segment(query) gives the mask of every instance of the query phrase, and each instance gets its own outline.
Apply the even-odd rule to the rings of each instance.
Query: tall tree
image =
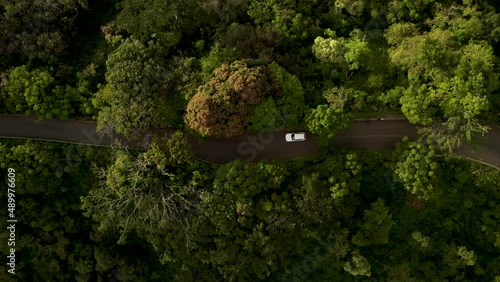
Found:
[[[275,27],[283,36],[296,41],[307,39],[319,32],[319,28],[314,23],[314,16],[312,15],[318,6],[322,4],[314,1],[304,1],[300,2],[273,0],[269,1],[259,0],[251,0],[249,3],[247,13],[253,20],[255,24]]]
[[[279,128],[282,124],[281,120],[281,116],[274,100],[273,97],[267,97],[265,100],[254,108],[254,112],[250,121],[250,125],[249,125],[248,129],[254,131],[269,130],[273,130]]]
[[[162,114],[161,106],[166,102],[171,103],[179,102],[169,93],[163,95],[161,88],[169,79],[167,72],[158,62],[160,48],[156,45],[145,45],[135,39],[125,39],[107,59],[106,83],[96,94],[94,105],[100,110],[97,120],[99,130],[112,129],[129,137],[134,137],[139,130],[159,124],[176,127],[178,123],[175,117],[170,118],[172,113]]]
[[[328,144],[332,142],[334,137],[339,130],[350,127],[351,123],[351,119],[349,114],[346,114],[343,110],[327,105],[319,105],[316,109],[312,109],[307,115],[305,119],[306,128],[313,133],[319,135],[319,142],[322,144]]]
[[[161,46],[172,47],[176,45],[181,40],[183,33],[192,33],[204,21],[205,17],[201,14],[201,6],[198,0],[160,2],[152,0],[145,1],[131,0],[123,0],[117,7],[121,9],[116,19],[116,24],[134,36],[134,38],[144,43],[156,39]]]
[[[344,270],[355,276],[361,275],[362,276],[371,276],[371,266],[368,260],[360,253],[359,249],[355,249],[355,250],[351,252],[352,256],[350,261],[345,262],[344,266]]]
[[[242,134],[249,122],[255,106],[261,102],[265,96],[270,94],[272,89],[276,88],[275,83],[271,79],[267,68],[260,66],[252,66],[250,61],[246,60],[236,61],[229,65],[225,64],[215,70],[215,76],[199,88],[197,93],[192,97],[187,106],[185,118],[188,126],[192,129],[206,136],[218,136],[229,137]]]
[[[75,89],[68,86],[64,87],[56,86],[56,82],[53,76],[48,72],[38,69],[31,70],[25,65],[11,70],[2,90],[6,92],[7,96],[6,103],[11,112],[23,112],[29,115],[37,115],[40,119],[49,118],[69,118],[74,112],[74,106],[72,105],[78,98],[79,92]]]
[[[358,246],[363,246],[375,244],[387,244],[389,241],[389,233],[391,228],[395,223],[392,219],[392,215],[391,215],[388,207],[384,205],[384,200],[378,197],[377,201],[371,204],[371,210],[365,210],[364,215],[363,222],[360,226],[360,229],[355,235],[352,239],[353,243]]]
[[[326,39],[320,36],[316,38],[312,47],[312,50],[314,54],[321,62],[329,64],[333,77],[347,81],[352,71],[363,69],[373,69],[374,60],[373,53],[369,47],[368,43],[365,38],[366,36],[359,30],[352,31],[349,38],[339,37],[337,36],[335,31],[328,29],[325,31]]]
[[[339,154],[328,157],[304,172],[300,181],[300,188],[295,190],[296,196],[296,200],[300,212],[306,220],[303,222],[312,222],[316,223],[323,222],[322,218],[326,219],[341,215],[347,217],[353,216],[354,206],[357,202],[356,195],[360,190],[361,173],[361,166],[357,154],[349,154],[343,155]],[[330,196],[325,198],[326,193]]]
[[[283,67],[279,66],[275,61],[268,65],[273,77],[276,81],[278,88],[274,94],[278,108],[278,110],[286,126],[291,129],[296,128],[302,123],[306,108],[304,101],[304,90],[300,81],[296,76],[286,71]]]
[[[401,147],[402,151],[401,159],[397,164],[395,171],[396,176],[401,179],[406,190],[422,199],[430,199],[438,191],[435,191],[436,182],[439,177],[438,165],[434,159],[434,151],[433,147],[422,143],[409,142],[408,145],[404,145]]]
[[[154,238],[166,230],[175,230],[187,228],[187,214],[194,205],[193,198],[196,194],[194,187],[175,180],[177,173],[176,167],[189,161],[190,148],[186,138],[179,134],[175,134],[168,140],[154,139],[149,150],[134,157],[128,152],[120,150],[116,152],[113,164],[106,170],[100,172],[101,183],[99,189],[91,190],[87,196],[82,198],[83,203],[82,208],[87,216],[92,216],[99,224],[100,231],[120,229],[120,242],[125,242],[128,234],[133,231],[149,239]]]

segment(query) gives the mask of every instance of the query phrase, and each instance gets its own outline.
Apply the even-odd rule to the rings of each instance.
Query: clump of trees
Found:
[[[264,66],[251,66],[251,61],[236,61],[230,65],[224,64],[215,70],[213,78],[199,88],[197,93],[192,97],[187,106],[186,111],[186,123],[188,127],[197,131],[206,136],[227,137],[239,135],[243,133],[251,117],[254,106],[260,103],[265,96],[269,94],[272,89],[276,89],[276,85],[273,81],[269,79],[270,73]]]
[[[203,163],[192,158],[184,135],[178,133],[166,139],[156,138],[147,150],[142,152],[28,142],[2,142],[0,165],[16,168],[16,183],[23,183],[23,189],[17,189],[18,218],[29,225],[19,225],[23,236],[16,243],[16,249],[23,257],[18,266],[20,280],[58,280],[73,277],[82,280],[112,279],[160,281],[166,279],[179,281],[194,280],[216,281],[245,279],[260,280],[292,279],[348,280],[357,277],[388,277],[394,281],[405,278],[427,280],[460,276],[468,280],[490,280],[499,275],[496,261],[492,260],[498,247],[498,171],[459,160],[432,159],[440,176],[432,179],[433,191],[426,190],[425,177],[418,170],[427,167],[428,149],[409,142],[395,160],[393,152],[374,153],[331,152],[318,157],[288,162],[275,161],[252,164],[241,161],[216,166]],[[425,206],[415,207],[405,204],[405,194],[443,191],[425,199]],[[405,181],[401,183],[384,176],[392,170]]]
[[[342,129],[349,128],[351,124],[351,120],[350,116],[341,109],[337,108],[327,105],[321,105],[314,109],[310,110],[308,114],[305,119],[306,126],[308,130],[315,134],[319,135],[319,142],[322,144],[328,144],[332,142],[335,135],[338,131]]]
[[[28,61],[41,61],[46,64],[58,64],[62,63],[60,57],[64,56],[68,52],[67,48],[75,20],[80,12],[88,9],[88,3],[85,1],[53,1],[48,3],[24,1],[2,1],[2,17],[0,17],[0,27],[2,30],[0,48],[0,68],[5,68],[14,64],[17,60]]]
[[[402,181],[406,190],[420,198],[427,200],[437,193],[436,188],[436,183],[439,176],[438,164],[435,160],[435,155],[434,148],[426,144],[404,140],[402,145],[398,149],[397,151],[401,152],[400,159],[397,164],[395,171],[396,176]]]
[[[255,65],[249,60],[241,60],[228,64],[223,64],[214,71],[214,76],[198,89],[187,105],[185,118],[187,126],[205,136],[230,137],[243,134],[247,128],[254,130],[271,130],[284,125],[294,128],[300,124],[305,111],[303,91],[300,81],[274,62],[267,66]]]
[[[460,5],[455,4],[450,7],[437,6],[435,15],[423,24],[403,22],[393,24],[384,33],[390,47],[389,54],[392,63],[407,75],[407,81],[405,85],[398,86],[402,111],[410,122],[430,126],[422,131],[430,141],[437,144],[438,148],[450,151],[466,142],[471,142],[475,136],[483,136],[488,129],[477,121],[490,109],[490,99],[500,87],[499,74],[494,62],[497,60],[488,39],[493,31],[490,27],[479,28],[492,16],[482,11],[471,1],[466,1]]]
[[[3,91],[7,97],[5,102],[7,107],[13,112],[23,112],[29,115],[35,115],[39,118],[43,119],[48,118],[70,118],[74,113],[74,108],[72,104],[79,100],[79,95],[78,90],[68,86],[66,87],[56,86],[56,80],[49,72],[38,69],[30,70],[26,65],[12,69],[9,73],[6,82],[3,83]]]
[[[127,39],[123,40],[117,39],[121,41],[118,46],[106,61],[106,84],[101,86],[93,101],[95,107],[99,109],[97,120],[98,130],[113,130],[128,137],[135,137],[138,132],[152,126],[179,127],[180,119],[179,111],[183,110],[184,102],[178,96],[171,93],[167,87],[171,79],[168,70],[157,61],[162,55],[162,49],[156,44],[144,44],[135,39]]]
[[[189,162],[192,155],[186,137],[180,133],[176,133],[166,140],[157,137],[151,144],[147,152],[135,156],[126,151],[117,151],[112,164],[109,168],[99,173],[102,188],[93,190],[86,197],[82,198],[82,209],[100,223],[99,230],[103,230],[120,228],[120,242],[124,242],[128,234],[133,231],[146,237],[153,236],[177,225],[185,225],[185,217],[192,204],[189,198],[194,192],[193,187],[180,185],[174,181],[168,181],[162,177],[174,179],[177,174],[175,167]]]
[[[162,270],[156,254],[139,238],[129,240],[125,245],[109,244],[119,239],[115,233],[99,233],[94,221],[82,214],[80,198],[96,188],[98,180],[93,172],[93,168],[100,169],[106,167],[110,157],[109,149],[74,145],[27,141],[2,141],[0,145],[0,177],[3,181],[7,179],[7,168],[13,168],[15,172],[15,217],[21,224],[16,224],[16,267],[14,276],[7,272],[8,266],[1,265],[0,281],[47,281],[70,280],[84,281],[129,280],[152,280],[171,277],[169,273],[170,267],[164,265]],[[2,201],[7,202],[7,188],[0,195]],[[1,248],[2,256],[7,256],[7,248]],[[2,223],[1,228],[6,229],[6,223]]]
[[[158,2],[153,0],[147,1],[125,0],[118,3],[119,12],[114,23],[120,28],[123,29],[134,36],[134,38],[144,43],[151,41],[155,41],[162,46],[167,47],[175,47],[180,41],[183,35],[193,33],[202,24],[208,19],[204,13],[200,1],[194,0],[182,1]]]

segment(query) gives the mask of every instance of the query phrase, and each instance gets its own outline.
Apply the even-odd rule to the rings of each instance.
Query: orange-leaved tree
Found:
[[[228,64],[223,64],[214,71],[214,75],[210,80],[200,87],[197,92],[188,103],[185,118],[187,126],[205,136],[226,137],[226,138],[238,135],[243,133],[252,116],[254,106],[260,103],[265,96],[278,91],[277,85],[267,67],[255,65],[249,60],[241,60]]]

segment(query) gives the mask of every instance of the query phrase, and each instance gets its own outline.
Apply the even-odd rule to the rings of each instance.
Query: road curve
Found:
[[[255,162],[265,159],[281,158],[290,159],[313,155],[322,151],[312,134],[308,132],[307,141],[294,143],[287,143],[284,138],[286,131],[281,130],[267,133],[249,134],[231,138],[210,138],[202,144],[190,137],[190,143],[197,158],[216,163],[225,163],[238,159]],[[97,132],[95,123],[87,121],[59,120],[50,120],[38,121],[33,117],[18,115],[0,115],[0,138],[17,138],[105,146],[112,144],[113,138]],[[416,126],[404,120],[367,121],[354,121],[350,129],[339,132],[334,140],[334,146],[354,149],[379,150],[391,148],[406,135],[411,139],[416,139],[417,135]],[[473,151],[467,147],[461,148],[459,153],[500,167],[500,129],[494,128],[489,132],[485,142],[478,151]],[[134,147],[138,147],[148,142],[153,134],[168,135],[173,134],[176,130],[166,129],[152,129],[144,136],[143,140],[128,144]]]

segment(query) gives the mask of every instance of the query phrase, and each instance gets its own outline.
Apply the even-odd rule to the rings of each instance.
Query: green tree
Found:
[[[403,91],[392,92],[400,96],[401,109],[410,122],[431,126],[421,131],[428,137],[428,141],[437,145],[439,149],[450,151],[464,143],[472,141],[486,133],[487,129],[476,121],[490,109],[489,99],[499,86],[499,74],[493,67],[494,55],[491,47],[484,41],[473,41],[469,42],[459,39],[461,35],[456,35],[459,31],[447,25],[443,19],[428,23],[433,28],[428,32],[419,31],[414,24],[397,24],[390,27],[385,34],[387,40],[391,46],[389,53],[392,63],[407,73],[407,88]],[[467,12],[472,15],[477,12],[471,11]],[[449,10],[454,11],[456,7]]]
[[[349,128],[351,124],[351,120],[349,115],[343,112],[343,110],[326,105],[319,105],[316,109],[312,109],[305,118],[306,128],[313,133],[319,135],[319,140],[321,144],[328,144],[332,142],[337,132],[345,128]]]
[[[329,38],[317,37],[312,48],[313,53],[321,62],[329,64],[331,66],[334,77],[338,77],[347,80],[351,72],[362,68],[367,69],[373,68],[373,53],[360,30],[355,30],[351,32],[349,38],[338,37],[334,31],[328,29],[324,32]]]
[[[279,128],[281,124],[280,119],[280,115],[278,109],[274,100],[272,97],[267,97],[264,101],[259,104],[254,108],[254,112],[250,121],[250,125],[249,125],[248,129],[254,131],[269,130],[273,130]]]
[[[361,171],[361,166],[357,154],[348,154],[346,155],[336,155],[330,156],[318,163],[302,173],[301,179],[297,180],[300,188],[294,190],[295,201],[303,218],[302,224],[332,224],[327,219],[332,219],[336,216],[343,216],[348,217],[352,216],[357,201],[355,195],[360,191]],[[305,225],[304,228],[309,228]]]
[[[408,0],[395,0],[388,3],[387,19],[390,23],[422,21],[427,18],[431,17],[433,16],[428,13],[435,4],[435,0],[425,0],[417,2]]]
[[[338,105],[337,107],[352,110],[352,111],[369,112],[379,111],[380,104],[376,98],[380,95],[382,90],[388,86],[393,81],[390,64],[385,45],[380,42],[380,35],[370,31],[363,31],[356,29],[350,31],[348,36],[337,36],[338,30],[334,31],[327,29],[324,36],[317,37],[312,47],[313,53],[318,60],[316,67],[323,77],[323,95],[331,104]]]
[[[397,164],[395,171],[396,176],[402,181],[406,190],[422,199],[430,199],[438,191],[433,191],[438,187],[435,187],[439,176],[438,165],[434,159],[434,151],[433,147],[417,142],[409,142],[407,146],[403,146],[402,149],[401,159]]]
[[[361,0],[337,0],[339,1],[335,1],[335,8],[339,10],[346,10],[350,15],[358,17],[361,17],[363,13],[365,6],[365,1]]]
[[[479,75],[475,77],[469,76],[468,81],[462,79],[456,76],[450,80],[441,82],[437,88],[424,84],[417,88],[409,87],[404,93],[400,100],[402,104],[402,110],[411,122],[429,125],[431,127],[421,129],[422,135],[426,136],[430,143],[436,144],[437,148],[448,151],[451,151],[466,142],[470,143],[479,137],[484,136],[489,127],[480,124],[476,119],[490,108],[490,104],[486,96],[480,94],[485,92],[482,86],[482,76]],[[442,114],[441,118],[437,118],[438,113]]]
[[[235,61],[240,57],[240,51],[236,48],[223,48],[219,42],[215,42],[213,46],[211,46],[208,54],[204,56],[200,59],[200,64],[202,69],[201,74],[203,81],[208,81],[213,78],[214,71],[218,68],[223,64],[230,64]]]
[[[332,197],[330,197],[331,192],[328,186],[320,177],[320,173],[314,172],[309,175],[302,175],[302,183],[303,187],[301,189],[297,189],[298,199],[297,201],[299,210],[304,217],[305,222],[310,221],[323,223],[323,218],[328,219],[334,214],[334,206]]]
[[[365,110],[365,101],[367,96],[366,92],[342,86],[327,89],[323,94],[323,96],[333,108],[342,110],[346,112],[357,112]]]
[[[344,265],[344,270],[355,276],[361,275],[362,276],[371,276],[371,266],[369,262],[365,257],[361,255],[360,251],[356,248],[355,250],[351,252],[352,256],[351,260],[346,262]]]
[[[314,23],[314,16],[312,14],[321,3],[314,1],[304,1],[300,2],[273,0],[269,1],[259,0],[250,0],[248,6],[247,13],[257,26],[258,25],[271,26],[276,29],[285,37],[295,41],[298,41],[310,38],[319,32],[319,28]]]
[[[82,198],[82,208],[87,216],[92,216],[99,224],[99,230],[103,232],[110,230],[120,230],[120,242],[124,242],[131,231],[135,231],[146,238],[154,238],[166,230],[172,229],[187,228],[187,214],[194,204],[191,197],[195,194],[194,187],[178,183],[175,179],[177,174],[176,165],[185,163],[190,154],[187,150],[188,146],[186,141],[181,135],[176,134],[164,144],[157,139],[153,141],[151,148],[146,152],[139,154],[136,159],[126,151],[117,151],[112,165],[106,170],[100,172],[101,183],[99,189],[91,190],[88,195]]]
[[[384,36],[386,39],[388,44],[393,46],[401,44],[405,39],[410,38],[419,34],[419,30],[416,25],[417,24],[405,22],[400,23],[396,23],[389,26],[384,32]]]
[[[488,131],[489,127],[480,123],[475,120],[462,120],[459,118],[450,118],[447,122],[434,124],[431,127],[419,128],[418,132],[423,140],[439,149],[449,153],[451,153],[457,148],[466,143],[474,145],[480,144],[481,138],[485,136]]]
[[[160,138],[156,136],[151,143],[150,148],[145,154],[153,158],[155,163],[159,165],[158,169],[159,168],[164,169],[168,165],[172,166],[181,165],[188,163],[193,155],[193,153],[187,137],[185,134],[180,131],[176,131],[176,132],[166,138]]]
[[[415,282],[418,280],[412,276],[411,272],[411,268],[408,262],[404,264],[391,266],[388,276],[388,282]]]
[[[355,235],[352,239],[353,244],[359,246],[363,246],[375,244],[387,244],[389,241],[389,233],[392,227],[395,223],[392,219],[392,215],[391,215],[388,207],[384,205],[384,200],[378,197],[377,201],[371,204],[371,210],[365,210],[364,215],[363,222],[360,226],[360,229]]]
[[[426,125],[432,124],[434,117],[438,110],[433,104],[437,98],[433,94],[436,92],[430,92],[428,86],[424,84],[417,87],[411,86],[406,89],[400,99],[401,107],[402,111],[411,123],[415,123],[419,124]]]
[[[283,67],[279,66],[275,61],[268,65],[268,66],[279,87],[279,93],[276,98],[276,104],[280,113],[284,120],[286,126],[291,129],[296,128],[300,125],[305,114],[306,107],[304,103],[304,90],[299,79],[295,76],[286,71]]]
[[[282,185],[287,173],[282,165],[265,163],[251,164],[238,161],[221,166],[218,170],[211,190],[203,191],[201,195],[200,212],[203,216],[197,224],[197,233],[201,236],[195,256],[212,266],[222,275],[222,279],[230,281],[264,279],[279,266],[279,261],[283,261],[288,252],[292,251],[296,242],[300,239],[295,236],[296,229],[292,220],[293,212],[288,193],[282,190]]]
[[[209,1],[203,1],[200,3],[198,3],[203,9],[206,14],[210,16],[210,22],[215,25],[214,22],[227,24],[232,23],[236,23],[240,19],[246,16],[247,10],[247,1],[233,0],[227,0],[223,3],[216,0],[211,0]]]
[[[465,246],[456,246],[453,242],[451,245],[446,247],[446,250],[444,254],[443,260],[445,264],[450,268],[446,270],[446,274],[451,275],[457,275],[457,272],[462,268],[473,266],[476,264],[477,257],[472,249],[469,252]]]
[[[157,274],[168,278],[167,272],[171,270],[170,265],[159,266],[158,256],[146,245],[142,245],[136,238],[131,244],[121,246],[110,243],[116,240],[116,234],[111,233],[103,234],[98,232],[92,220],[82,215],[80,197],[86,195],[89,190],[96,188],[97,180],[91,169],[105,167],[109,160],[110,152],[108,148],[28,141],[2,141],[0,148],[0,178],[7,180],[7,167],[14,167],[16,176],[16,218],[26,224],[16,225],[16,232],[23,235],[16,239],[16,275],[11,275],[2,267],[9,277],[0,277],[6,281],[49,281],[72,280],[79,281],[100,280],[105,281],[113,278],[113,273],[126,271],[130,280],[137,281],[154,281]],[[7,190],[0,194],[1,201],[7,201]],[[0,228],[5,229],[7,223],[2,223]],[[7,256],[6,250],[2,249],[1,254]]]
[[[145,1],[131,0],[126,0],[119,3],[118,8],[121,9],[116,19],[116,24],[131,34],[137,39],[144,43],[156,39],[161,46],[170,47],[175,46],[181,40],[183,33],[189,34],[195,31],[198,26],[202,24],[204,17],[201,13],[199,2],[195,0],[183,1],[171,1],[164,3],[152,0]]]
[[[250,24],[242,24],[234,23],[229,26],[227,30],[220,40],[220,45],[225,47],[227,49],[237,50],[239,58],[256,58],[256,60],[264,64],[268,64],[279,57],[278,52],[282,43],[283,37],[275,26],[254,26]]]
[[[436,11],[434,17],[430,19],[430,24],[435,28],[439,28],[443,29],[448,28],[453,34],[454,38],[459,42],[467,43],[471,40],[485,40],[492,30],[495,29],[495,25],[488,25],[484,19],[486,18],[486,11],[492,9],[487,5],[483,5],[486,7],[481,7],[474,1],[467,0],[462,3],[454,3],[450,6],[446,5],[436,5]]]
[[[421,34],[414,26],[410,25],[401,27],[397,26],[393,29],[390,27],[386,33],[387,40],[392,43],[389,52],[391,61],[397,66],[405,70],[410,70],[408,77],[411,73],[414,76],[422,75],[426,78],[435,79],[438,74],[442,76],[440,71],[447,70],[455,60],[456,56],[455,50],[456,45],[449,30],[434,30],[428,33]],[[398,39],[392,37],[394,32],[399,32],[393,35],[398,37],[398,33],[402,33],[405,37]]]
[[[73,104],[77,98],[79,94],[76,89],[68,86],[64,87],[56,86],[56,81],[48,72],[37,69],[31,70],[26,66],[21,66],[10,70],[7,81],[3,88],[7,95],[6,106],[13,112],[23,112],[29,115],[36,115],[39,119],[52,118],[69,118],[74,112]]]
[[[16,242],[16,275],[21,273],[20,280],[64,280],[69,279],[88,280],[94,274],[92,248],[89,236],[91,225],[80,213],[78,198],[94,185],[94,180],[90,168],[91,162],[94,157],[99,157],[101,162],[106,161],[106,155],[102,148],[80,147],[73,145],[26,141],[28,142],[14,142],[0,145],[0,162],[2,169],[0,176],[3,180],[7,175],[4,171],[9,167],[15,170],[16,219],[27,223],[22,225],[16,225],[16,233],[23,234]],[[6,193],[1,193],[2,200],[6,197]]]
[[[176,127],[179,125],[177,115],[172,116],[172,112],[162,115],[163,110],[158,108],[168,102],[179,103],[174,95],[163,95],[161,88],[168,79],[166,71],[157,61],[157,55],[158,49],[156,45],[146,46],[138,41],[131,39],[126,39],[119,46],[108,58],[107,62],[106,83],[97,93],[93,103],[100,110],[97,118],[98,130],[114,130],[128,137],[135,137],[135,133],[143,129],[159,124]],[[175,113],[176,106],[171,106],[173,112]]]

